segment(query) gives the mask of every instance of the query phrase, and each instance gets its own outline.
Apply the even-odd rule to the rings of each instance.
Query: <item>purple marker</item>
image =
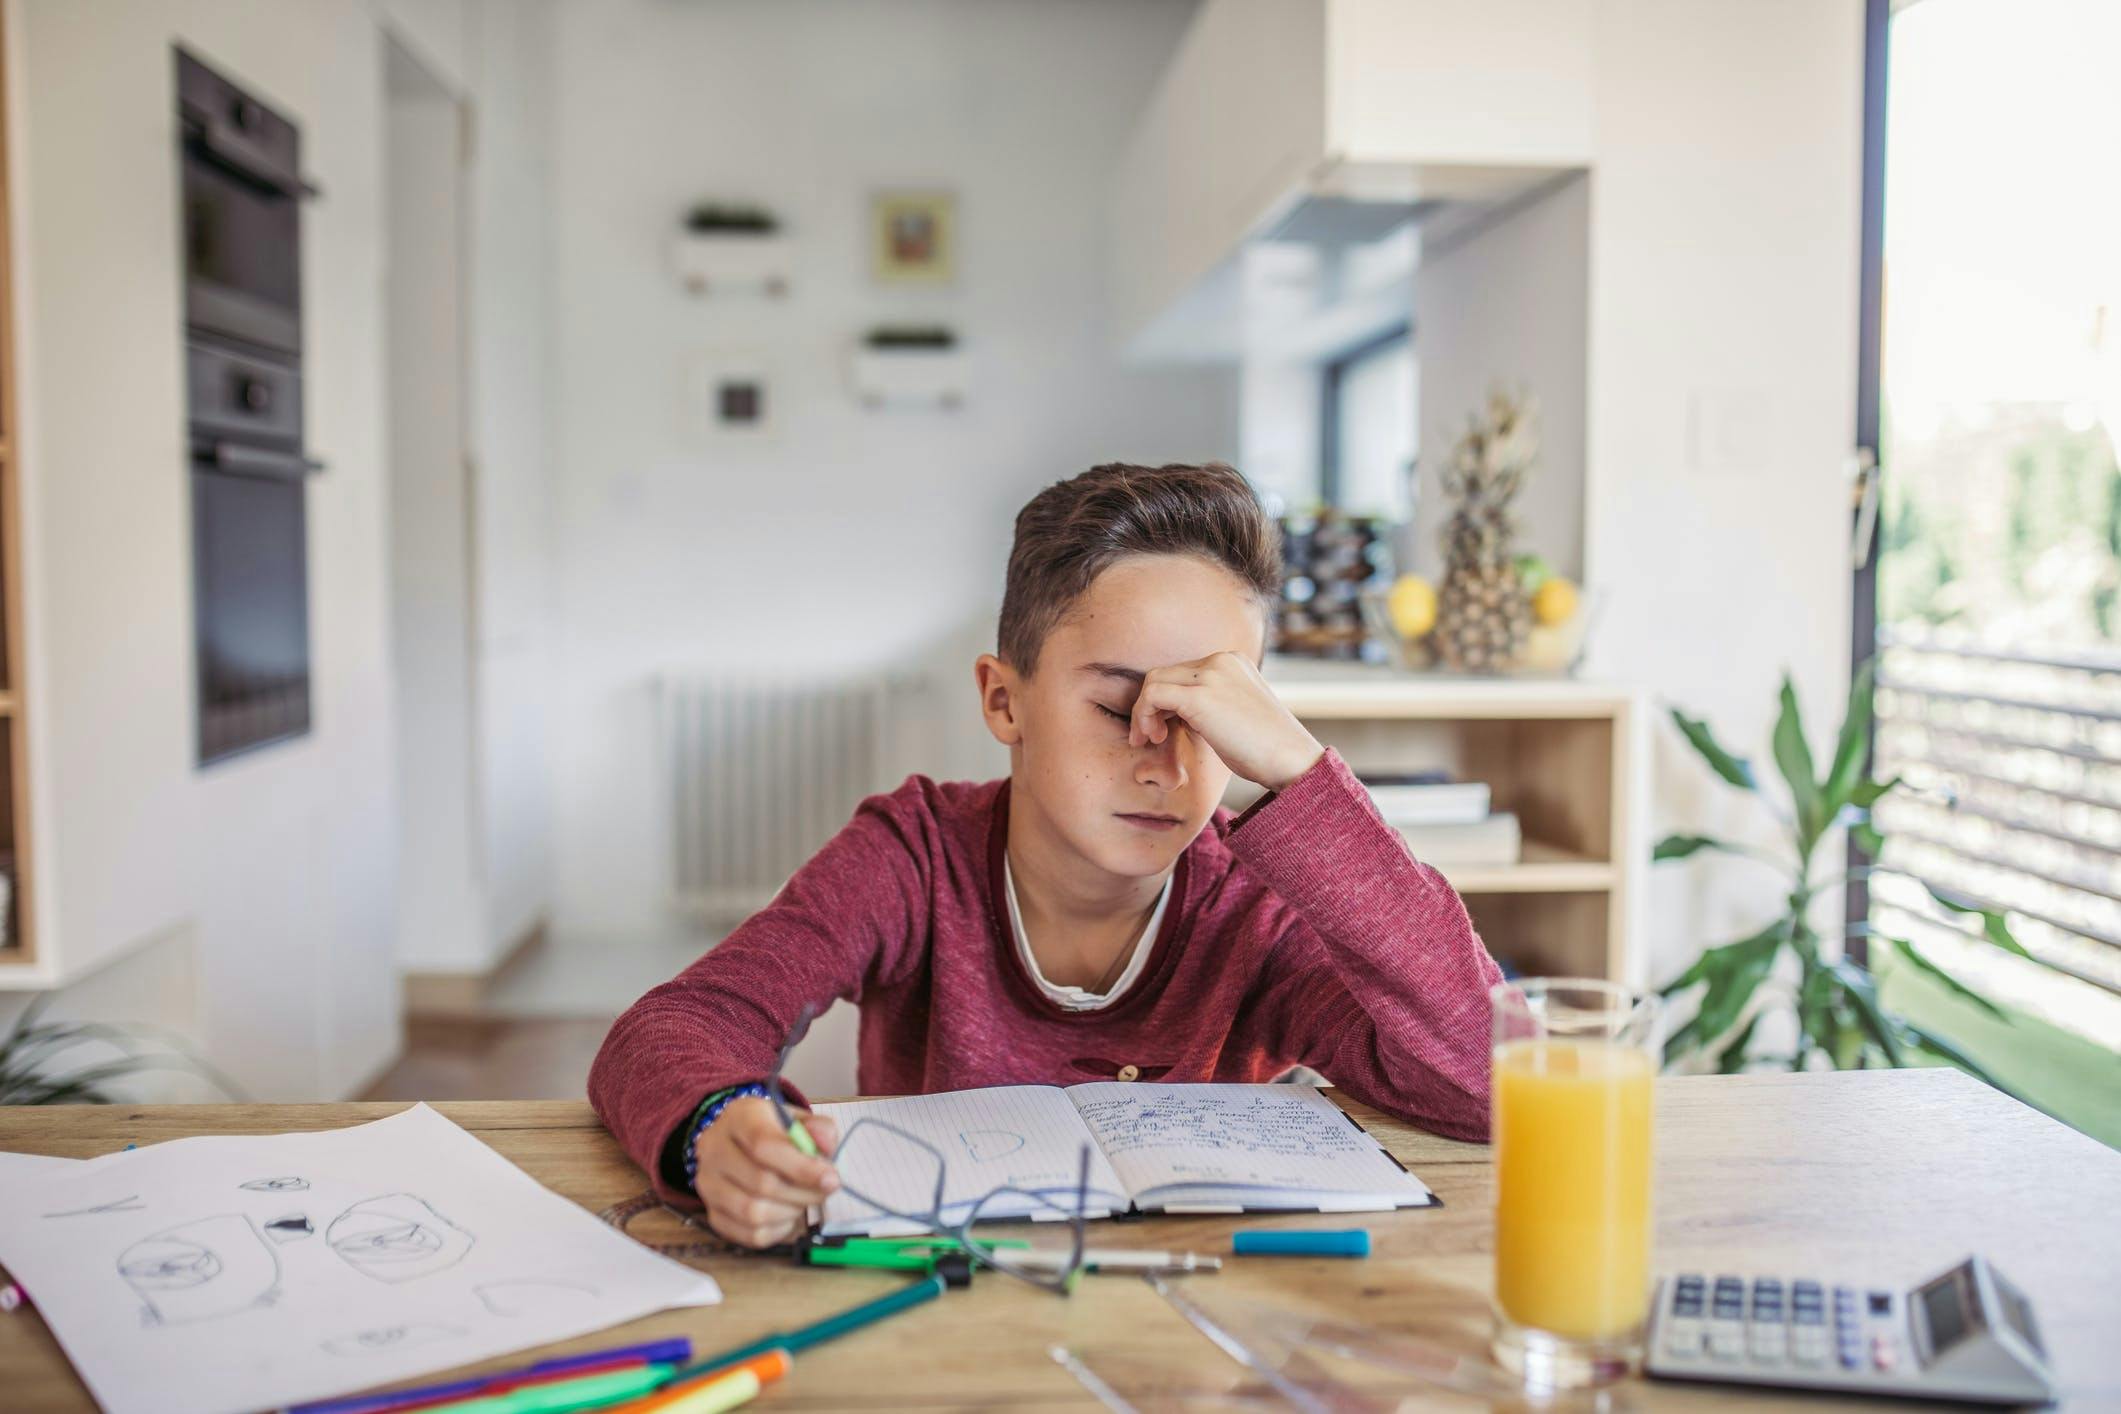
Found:
[[[552,1359],[517,1369],[446,1383],[367,1396],[314,1402],[290,1407],[284,1414],[386,1414],[505,1390],[512,1385],[545,1379],[570,1372],[585,1372],[656,1363],[684,1364],[691,1359],[692,1345],[688,1337],[675,1337],[664,1340]]]

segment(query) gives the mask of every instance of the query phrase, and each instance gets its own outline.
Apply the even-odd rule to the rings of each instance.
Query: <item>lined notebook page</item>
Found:
[[[936,1176],[936,1156],[859,1120],[882,1120],[926,1141],[944,1159],[945,1207],[962,1207],[1003,1185],[1053,1191],[1058,1202],[1072,1203],[1082,1148],[1091,1139],[1066,1092],[1051,1086],[1011,1086],[817,1106],[839,1124],[841,1136],[839,1167],[844,1187],[829,1199],[823,1214],[826,1233],[913,1231],[907,1224],[891,1222],[846,1190],[857,1189],[898,1213],[921,1211],[932,1202]],[[1106,1158],[1091,1143],[1089,1176],[1092,1217],[1127,1207],[1125,1192]],[[1019,1203],[1012,1208],[982,1207],[982,1216],[1039,1216],[1036,1204]]]
[[[1073,1086],[1066,1092],[1136,1202],[1155,1202],[1155,1190],[1168,1187],[1283,1190],[1303,1194],[1423,1198],[1427,1190],[1381,1151],[1375,1140],[1351,1123],[1338,1107],[1312,1087],[1280,1084],[1211,1084],[1167,1085],[1103,1082]]]

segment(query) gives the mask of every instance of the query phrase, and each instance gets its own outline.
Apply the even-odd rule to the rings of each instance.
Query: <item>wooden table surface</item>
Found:
[[[2121,1409],[2121,1155],[1950,1069],[1667,1079],[1658,1082],[1657,1269],[1814,1272],[1904,1287],[1980,1250],[2031,1296],[2071,1409]],[[992,1275],[908,1314],[806,1353],[757,1407],[866,1410],[1093,1407],[1046,1351],[1055,1344],[1165,1370],[1167,1377],[1205,1389],[1229,1386],[1235,1368],[1136,1278],[1091,1278],[1068,1300]],[[1486,1148],[1437,1139],[1347,1101],[1349,1109],[1446,1201],[1444,1208],[1379,1215],[1248,1220],[1283,1227],[1367,1225],[1376,1253],[1367,1261],[1235,1259],[1198,1289],[1342,1315],[1477,1354],[1486,1349],[1493,1171]],[[728,1253],[701,1261],[725,1288],[724,1305],[652,1317],[542,1351],[546,1355],[683,1333],[704,1353],[798,1325],[888,1290],[900,1277],[796,1268],[782,1260]],[[0,1149],[79,1157],[195,1134],[264,1133],[339,1127],[397,1111],[395,1103],[0,1109]],[[460,1102],[435,1107],[551,1188],[595,1211],[642,1191],[641,1179],[582,1102]],[[16,1411],[76,1411],[94,1407],[39,1317],[26,1310],[0,1317],[0,1406]],[[1228,1252],[1231,1218],[1156,1218],[1094,1228],[1098,1244]],[[1774,1393],[1643,1382],[1621,1387],[1622,1408],[1765,1407],[1786,1402]],[[680,1241],[685,1229],[653,1214],[633,1226]]]

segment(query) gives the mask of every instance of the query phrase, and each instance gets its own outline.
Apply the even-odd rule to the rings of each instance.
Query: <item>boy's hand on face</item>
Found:
[[[1270,790],[1281,790],[1307,771],[1324,754],[1324,748],[1275,696],[1256,666],[1242,655],[1226,651],[1187,663],[1154,669],[1146,674],[1131,713],[1129,739],[1134,747],[1164,742],[1175,720],[1197,734],[1233,772]]]
[[[790,1139],[769,1100],[749,1096],[729,1103],[696,1141],[697,1173],[695,1190],[706,1207],[711,1230],[741,1246],[764,1248],[792,1239],[808,1226],[807,1208],[822,1205],[840,1183],[828,1159],[836,1147],[837,1127],[830,1118],[793,1110],[816,1143],[821,1157],[805,1156]]]

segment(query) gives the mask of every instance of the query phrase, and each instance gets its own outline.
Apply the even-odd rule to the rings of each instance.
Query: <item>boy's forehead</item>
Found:
[[[1051,634],[1041,656],[1071,674],[1121,667],[1140,671],[1203,658],[1219,652],[1233,652],[1257,661],[1264,647],[1265,619],[1258,599],[1234,574],[1191,556],[1150,556],[1120,561],[1101,572]]]

